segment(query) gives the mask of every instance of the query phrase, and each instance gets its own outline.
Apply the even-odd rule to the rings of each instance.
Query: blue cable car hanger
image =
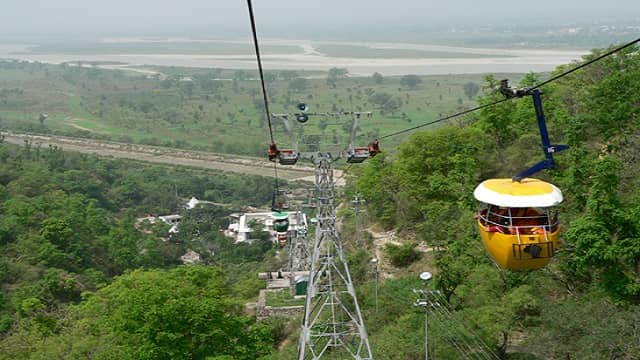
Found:
[[[551,144],[550,142],[543,110],[541,96],[541,91],[536,88],[531,90],[525,89],[518,89],[509,87],[508,80],[504,78],[501,82],[499,90],[506,98],[518,98],[526,96],[532,96],[541,138],[543,151],[545,155],[545,159],[537,163],[531,167],[522,171],[513,177],[512,180],[519,182],[523,179],[545,169],[555,169],[555,164],[553,154],[570,148],[566,145]]]

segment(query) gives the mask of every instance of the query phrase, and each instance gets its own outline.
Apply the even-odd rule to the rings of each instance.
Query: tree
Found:
[[[479,85],[473,82],[467,82],[463,87],[465,94],[468,98],[469,99],[471,99],[476,96],[480,89]]]
[[[44,125],[45,120],[49,117],[48,116],[46,113],[40,113],[38,120],[39,120],[41,126],[45,126]]]
[[[279,77],[286,81],[289,81],[297,77],[299,77],[299,75],[297,71],[289,70],[283,70],[279,72]]]
[[[422,81],[422,80],[419,76],[410,74],[411,75],[406,75],[401,78],[400,80],[400,84],[405,87],[409,88],[410,90],[414,90]]]
[[[348,70],[345,68],[334,68],[336,67],[329,69],[326,82],[330,86],[334,88],[335,88],[337,84],[337,80],[343,78],[348,74]]]
[[[377,72],[374,72],[371,77],[372,77],[373,82],[378,85],[383,83],[384,80],[383,75]]]
[[[222,81],[210,79],[202,79],[200,83],[201,88],[205,91],[210,93],[214,93],[218,92],[218,90],[222,89],[224,86]]]
[[[289,82],[289,90],[297,92],[301,92],[307,89],[308,83],[307,79],[300,77],[296,77],[298,78],[295,78]]]
[[[28,352],[30,358],[87,358],[154,359],[204,359],[208,357],[231,356],[235,359],[254,359],[273,351],[274,343],[271,328],[266,324],[256,324],[254,320],[244,315],[241,306],[230,297],[231,291],[223,271],[218,268],[200,266],[178,267],[170,271],[158,270],[137,270],[117,278],[113,283],[92,294],[85,294],[86,301],[71,310],[67,317],[56,328],[56,334],[36,340],[29,328],[11,341],[19,341],[28,335],[33,344],[24,350],[25,345],[8,348],[16,358],[27,358],[23,352]],[[37,319],[44,306],[37,299],[29,299],[23,303],[24,310],[36,314],[33,319]]]
[[[384,105],[389,102],[392,98],[392,95],[388,93],[384,92],[375,92],[374,94],[370,96],[368,100],[372,103],[379,106],[380,110],[384,110]]]
[[[393,97],[382,106],[382,110],[385,112],[388,112],[392,114],[392,115],[401,108],[402,100],[396,97]]]

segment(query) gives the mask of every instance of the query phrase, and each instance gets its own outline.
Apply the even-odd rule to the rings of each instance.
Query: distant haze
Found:
[[[254,0],[254,7],[259,29],[264,33],[275,33],[294,37],[299,30],[340,28],[371,28],[379,31],[388,26],[419,27],[458,26],[468,24],[484,24],[502,22],[533,24],[552,20],[558,23],[590,19],[604,22],[616,18],[640,18],[640,0],[634,0],[540,0],[534,1],[480,0],[398,0],[390,1],[368,0]],[[246,1],[242,0],[58,0],[9,0],[3,2],[0,14],[0,33],[3,37],[20,36],[38,36],[72,34],[76,35],[173,34],[230,34],[240,37],[248,37],[248,18]]]

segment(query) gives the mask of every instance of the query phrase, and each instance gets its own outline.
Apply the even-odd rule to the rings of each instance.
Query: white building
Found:
[[[263,230],[270,233],[274,242],[277,241],[276,233],[273,229],[273,224],[274,220],[273,215],[273,211],[265,211],[263,212],[252,212],[241,214],[232,214],[231,217],[232,221],[225,232],[225,235],[234,239],[236,243],[250,241],[249,234],[252,230],[250,227],[250,223],[256,221],[263,224]],[[297,231],[307,228],[307,222],[306,215],[299,211],[294,212],[288,212],[289,227],[289,231]]]

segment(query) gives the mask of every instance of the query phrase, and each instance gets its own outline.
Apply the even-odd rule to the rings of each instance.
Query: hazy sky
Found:
[[[259,28],[267,31],[275,26],[290,28],[293,34],[300,26],[374,26],[378,23],[424,26],[431,24],[446,24],[459,25],[471,21],[494,23],[506,19],[513,21],[529,17],[536,20],[555,19],[580,20],[588,18],[606,21],[611,18],[623,16],[640,18],[640,0],[538,0],[534,1],[494,0],[316,0],[252,0]],[[249,29],[246,0],[3,0],[0,15],[0,33],[7,35],[75,33],[121,34],[134,33],[171,33],[177,31],[203,31],[221,29]]]

